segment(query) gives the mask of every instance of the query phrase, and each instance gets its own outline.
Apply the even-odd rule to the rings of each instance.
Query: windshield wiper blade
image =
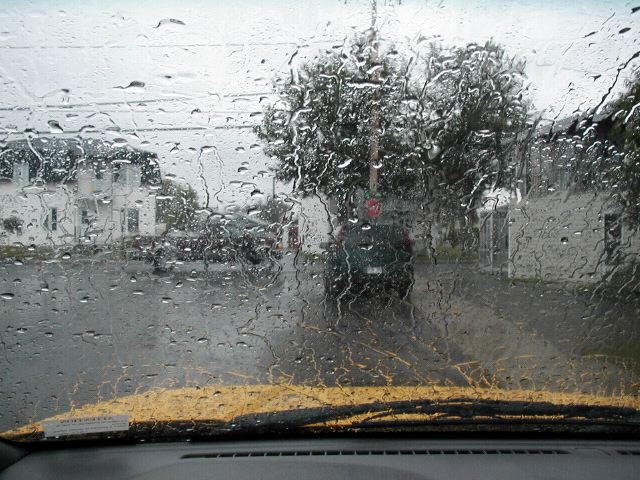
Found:
[[[433,428],[442,431],[459,427],[465,429],[476,427],[506,429],[517,427],[528,431],[541,426],[576,431],[581,427],[590,431],[594,431],[618,428],[636,433],[640,432],[640,411],[629,407],[555,404],[548,402],[481,400],[465,398],[455,398],[444,401],[422,400],[365,403],[352,405],[330,405],[319,407],[273,411],[242,415],[229,420],[216,419],[214,415],[209,419],[178,419],[166,421],[150,420],[135,421],[128,431],[107,434],[111,439],[164,438],[182,438],[186,435],[193,439],[205,439],[215,436],[225,435],[303,433],[309,429],[332,430]],[[33,432],[11,437],[15,441],[42,440],[42,433]],[[413,414],[421,417],[403,419],[396,416],[404,414]],[[96,433],[92,437],[101,438],[106,434]]]
[[[245,415],[233,419],[233,429],[288,430],[334,422],[343,421],[346,428],[376,427],[394,425],[401,426],[410,425],[481,423],[488,424],[505,423],[532,424],[594,424],[631,425],[640,427],[640,412],[634,408],[584,405],[561,405],[545,402],[476,400],[461,398],[444,401],[420,400],[416,401],[378,402],[353,405],[346,405],[286,410]],[[386,420],[384,418],[402,414],[415,414],[438,417],[418,421],[406,420]],[[373,415],[369,419],[361,420],[356,418],[363,415]]]

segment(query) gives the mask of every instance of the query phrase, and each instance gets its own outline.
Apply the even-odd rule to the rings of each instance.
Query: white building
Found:
[[[617,266],[638,257],[640,250],[640,235],[628,228],[618,207],[606,194],[561,191],[541,197],[525,199],[519,203],[510,205],[508,226],[509,246],[507,271],[510,277],[590,282],[599,280]]]
[[[138,235],[151,236],[156,234],[156,208],[155,193],[160,177],[155,155],[127,147],[114,147],[97,140],[57,139],[36,139],[28,141],[10,141],[0,152],[0,245],[44,245],[54,247],[81,243],[103,244]]]
[[[479,212],[480,222],[480,266],[518,278],[533,278],[547,281],[594,282],[604,278],[619,266],[637,260],[640,253],[640,234],[625,223],[622,209],[612,196],[601,166],[606,148],[606,121],[598,128],[598,124],[588,125],[592,137],[585,139],[578,121],[569,119],[558,123],[556,131],[542,130],[526,151],[524,170],[519,195],[504,194],[502,200],[494,203],[492,208],[481,208]]]

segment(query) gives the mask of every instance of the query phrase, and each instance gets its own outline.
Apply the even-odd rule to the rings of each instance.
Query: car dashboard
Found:
[[[50,448],[30,452],[0,472],[0,480],[41,479],[78,480],[82,479],[191,480],[218,479],[342,479],[356,480],[389,479],[522,479],[634,479],[640,477],[640,441],[574,440],[541,441],[511,440],[460,440],[376,439],[347,438],[340,439],[157,443],[80,448]],[[1,452],[5,461],[16,449],[4,443]]]

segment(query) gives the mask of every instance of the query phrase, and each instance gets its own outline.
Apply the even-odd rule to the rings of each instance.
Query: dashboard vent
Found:
[[[625,455],[640,456],[640,450],[616,450],[617,453],[621,455]]]
[[[284,451],[259,451],[237,452],[216,452],[196,454],[187,454],[180,457],[184,459],[207,458],[230,458],[253,457],[284,457],[307,456],[345,456],[400,455],[555,455],[568,454],[569,452],[564,450],[550,449],[462,449],[396,450],[366,450],[306,450]]]

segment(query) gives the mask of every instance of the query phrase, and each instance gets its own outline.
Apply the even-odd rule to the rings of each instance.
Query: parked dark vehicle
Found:
[[[183,236],[172,239],[177,252],[177,260],[182,261],[194,261],[203,259],[203,251],[206,243],[204,238],[201,236],[198,237]]]
[[[222,262],[240,260],[245,260],[253,264],[259,263],[265,255],[261,248],[262,240],[252,229],[237,221],[223,223],[219,222],[211,222],[206,224],[198,237],[192,239],[181,246],[182,255],[194,259],[202,260],[206,263],[211,262]]]
[[[335,242],[329,244],[324,276],[325,292],[332,297],[347,293],[357,293],[381,289],[386,291],[395,290],[403,299],[410,294],[414,281],[413,255],[408,230],[399,225],[389,224],[380,225],[364,223],[344,226],[340,229]]]

